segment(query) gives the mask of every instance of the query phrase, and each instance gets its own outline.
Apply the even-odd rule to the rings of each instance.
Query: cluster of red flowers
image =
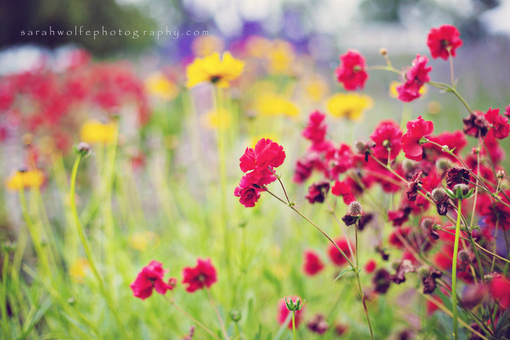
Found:
[[[173,290],[177,284],[177,279],[173,277],[169,278],[166,282],[163,278],[165,273],[169,271],[163,269],[162,263],[155,261],[151,261],[148,265],[144,267],[135,280],[130,286],[134,296],[143,300],[151,296],[154,290],[160,294],[165,295],[168,290]],[[213,284],[217,282],[217,275],[216,270],[210,259],[202,259],[198,258],[196,267],[185,267],[182,271],[183,278],[182,283],[187,286],[186,291],[191,293],[206,288],[210,288]]]
[[[264,138],[258,141],[254,149],[250,148],[246,148],[244,155],[240,159],[240,168],[246,175],[242,177],[239,185],[234,192],[235,196],[240,198],[240,202],[246,207],[254,207],[260,196],[260,191],[265,191],[264,187],[276,180],[274,169],[280,166],[284,162],[286,155],[282,147],[271,140]]]
[[[126,104],[134,105],[137,109],[138,123],[145,124],[151,115],[143,84],[133,71],[131,66],[128,62],[106,63],[92,63],[90,57],[87,52],[80,50],[71,54],[69,65],[65,71],[57,73],[44,66],[34,70],[6,76],[0,79],[0,113],[2,117],[0,121],[0,140],[6,137],[11,129],[16,129],[24,134],[28,132],[40,136],[51,136],[54,140],[57,147],[65,152],[69,150],[74,136],[86,117],[81,117],[80,112],[96,109],[104,110],[105,116],[119,114],[122,106]]]

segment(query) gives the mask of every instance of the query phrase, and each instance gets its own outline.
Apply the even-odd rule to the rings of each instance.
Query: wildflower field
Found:
[[[422,37],[425,53],[394,57],[382,46],[369,59],[355,49],[344,50],[337,59],[321,63],[283,40],[253,35],[227,45],[214,35],[195,38],[191,57],[146,73],[127,61],[97,61],[84,49],[71,50],[59,62],[59,70],[43,65],[29,71],[4,75],[0,79],[0,150],[4,173],[0,209],[1,272],[0,293],[0,339],[221,339],[225,340],[356,339],[510,339],[510,182],[506,174],[510,110],[507,86],[505,105],[471,87],[474,77],[457,70],[490,68],[489,62],[470,66],[458,28],[443,24]]]

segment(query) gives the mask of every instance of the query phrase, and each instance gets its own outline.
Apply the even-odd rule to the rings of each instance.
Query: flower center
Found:
[[[210,82],[214,84],[221,80],[221,76],[215,75],[216,76],[211,76],[210,81]]]

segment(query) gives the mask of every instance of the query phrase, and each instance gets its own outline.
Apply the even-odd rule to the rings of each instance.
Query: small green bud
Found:
[[[430,269],[424,266],[423,266],[419,268],[417,272],[419,278],[423,280],[423,279],[427,278],[430,274]]]
[[[231,310],[230,313],[231,320],[235,322],[239,322],[241,320],[242,316],[242,312],[239,310],[233,309],[235,310]]]

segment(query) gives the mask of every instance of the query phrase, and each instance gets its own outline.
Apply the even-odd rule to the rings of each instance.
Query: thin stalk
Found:
[[[296,332],[295,319],[295,311],[292,311],[292,321],[293,335],[293,339],[296,340],[297,340]]]
[[[72,170],[70,188],[70,203],[75,222],[78,232],[79,237],[83,247],[91,269],[99,284],[99,288],[107,303],[109,308],[114,316],[114,317],[119,325],[121,331],[126,339],[132,338],[128,334],[110,295],[107,291],[103,281],[98,271],[82,226],[78,214],[75,199],[75,191],[76,179],[78,167],[82,157],[81,152],[77,157],[73,166]]]
[[[344,236],[347,240],[348,245],[350,253],[354,261],[354,254],[350,239],[348,238],[347,233],[344,228],[342,224],[339,220],[336,214],[329,201],[329,200],[326,199],[326,201],[335,220],[339,226]],[[356,248],[357,250],[357,246],[356,244]]]
[[[9,253],[5,251],[4,256],[4,262],[2,268],[2,287],[1,304],[2,326],[2,332],[7,338],[11,334],[10,325],[9,323],[10,319],[7,312],[7,276],[8,276],[7,272],[9,264]]]
[[[205,289],[209,299],[210,303],[215,311],[217,317],[220,323],[222,331],[226,339],[228,340],[229,338],[228,334],[226,330],[225,324],[217,307],[214,301],[211,293],[209,289],[207,288]]]
[[[456,276],[458,251],[459,245],[460,227],[461,205],[462,201],[460,198],[458,201],[458,214],[457,219],[455,240],[454,247],[453,259],[452,270],[452,302],[453,322],[454,334],[455,340],[458,340],[459,337],[458,332],[458,327],[457,304],[457,280]]]

